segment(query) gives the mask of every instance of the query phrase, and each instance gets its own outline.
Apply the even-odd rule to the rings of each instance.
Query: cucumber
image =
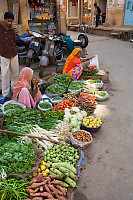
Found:
[[[54,168],[64,167],[69,170],[73,172],[75,175],[76,173],[76,168],[74,166],[67,163],[59,162],[61,163],[53,163],[52,166]]]
[[[66,174],[67,172],[68,174],[68,176],[74,180],[76,180],[74,181],[78,180],[78,178],[73,172],[69,170],[64,167],[59,167],[59,171]]]
[[[71,178],[68,177],[63,180],[72,187],[76,187],[76,182],[71,179]]]
[[[60,181],[59,185],[63,187],[68,187],[69,185],[63,181],[62,181],[58,179],[55,180]],[[49,174],[52,175],[56,176],[56,178],[60,175],[57,175],[51,171],[50,172]]]
[[[54,168],[50,168],[50,172],[51,171],[57,175],[59,175],[63,174],[63,173],[59,171],[59,170]]]

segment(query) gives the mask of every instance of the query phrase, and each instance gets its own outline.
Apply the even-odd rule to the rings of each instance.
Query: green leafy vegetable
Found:
[[[33,164],[35,163],[34,160],[34,158],[35,154],[33,149],[31,143],[27,142],[22,143],[18,142],[10,141],[5,138],[4,137],[3,141],[5,140],[4,144],[0,146],[0,170],[2,166],[5,166],[5,169],[6,173],[25,173],[29,172],[29,169],[31,169]]]
[[[56,94],[65,93],[66,89],[65,90],[64,86],[57,84],[53,84],[49,86],[48,86],[46,90],[46,92],[52,94]]]
[[[42,103],[39,104],[40,108],[44,109],[48,109],[52,107],[51,104],[50,104],[46,102]]]

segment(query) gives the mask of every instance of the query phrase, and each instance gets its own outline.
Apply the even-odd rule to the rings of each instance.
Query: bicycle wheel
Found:
[[[87,32],[89,35],[92,31],[93,27],[91,23],[87,25]]]

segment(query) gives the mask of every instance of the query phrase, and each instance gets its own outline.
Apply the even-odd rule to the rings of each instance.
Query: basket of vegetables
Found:
[[[49,102],[43,102],[45,103],[40,103],[38,104],[38,108],[43,111],[46,111],[52,109],[52,104]]]
[[[109,96],[107,92],[105,91],[97,91],[96,90],[95,95],[96,100],[103,101],[109,98]]]
[[[104,83],[103,84],[102,80],[88,80],[88,83],[92,85],[96,88],[99,89],[103,87]]]
[[[62,97],[57,96],[57,97],[52,98],[51,101],[53,105],[55,105],[59,103],[63,100]]]
[[[39,103],[50,102],[51,104],[51,99],[49,98],[42,98],[38,100]]]
[[[68,92],[69,92],[77,94],[81,92],[81,89],[83,81],[73,81],[72,83],[71,81],[70,87],[69,85]]]
[[[77,130],[79,131],[72,132],[71,135],[71,141],[72,145],[76,146],[77,147],[81,147],[79,148],[83,149],[87,146],[92,143],[93,139],[91,134],[90,133],[90,132],[83,130]]]
[[[82,129],[83,129],[90,132],[96,132],[101,128],[102,124],[102,122],[100,118],[95,118],[92,116],[88,116],[84,118],[82,124],[81,125]]]
[[[62,96],[64,92],[65,93],[66,92],[66,88],[63,88],[65,87],[61,85],[54,83],[56,84],[53,84],[47,87],[47,89],[45,91],[47,96],[51,97],[50,98],[58,96]]]

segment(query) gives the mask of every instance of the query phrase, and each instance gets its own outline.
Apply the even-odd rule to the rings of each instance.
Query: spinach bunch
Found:
[[[33,164],[35,163],[34,160],[34,158],[35,154],[33,149],[31,143],[27,142],[21,143],[22,142],[17,142],[17,143],[13,141],[10,141],[5,138],[3,140],[5,139],[5,143],[4,144],[0,146],[0,170],[2,166],[5,166],[5,169],[6,173],[25,173],[29,172],[29,169],[31,169]]]
[[[52,77],[52,78],[57,84],[61,85],[65,88],[67,89],[72,81],[73,80],[72,76],[62,74],[58,74]]]
[[[43,117],[40,111],[38,110],[33,109],[31,108],[27,108],[29,109],[24,109],[21,111],[18,109],[16,109],[8,111],[8,113],[6,115],[5,122],[4,120],[4,124],[7,128],[10,124],[10,126],[14,126],[15,125],[16,127],[17,123],[19,125],[20,123],[33,124],[39,124],[40,122],[43,118]]]
[[[45,114],[45,119],[47,120],[51,120],[51,118],[61,120],[63,120],[64,114],[65,113],[59,110],[53,110],[51,111],[46,111]]]
[[[52,94],[56,94],[65,93],[66,90],[64,86],[62,85],[57,84],[53,84],[49,86],[48,86],[46,90],[46,92]]]

